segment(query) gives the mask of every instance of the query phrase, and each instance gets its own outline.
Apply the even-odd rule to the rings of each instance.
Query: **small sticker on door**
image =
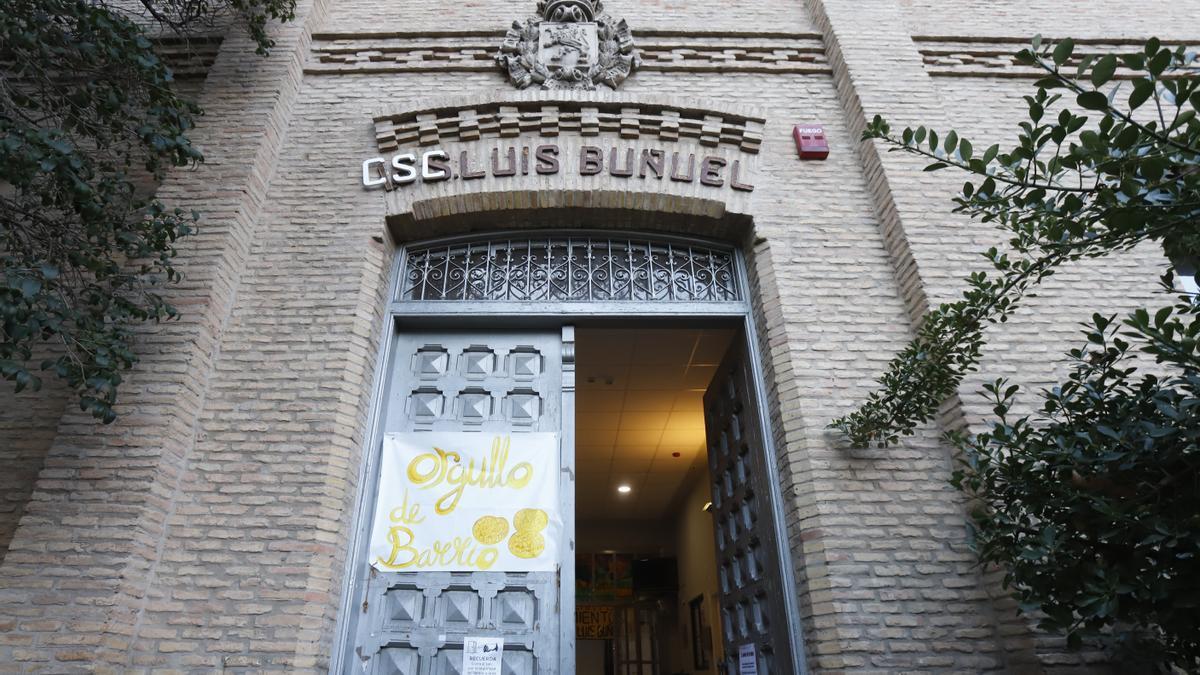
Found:
[[[463,662],[462,675],[500,675],[504,641],[501,637],[469,637],[464,637]]]
[[[739,663],[738,675],[758,675],[756,651],[754,643],[741,644],[738,651]]]

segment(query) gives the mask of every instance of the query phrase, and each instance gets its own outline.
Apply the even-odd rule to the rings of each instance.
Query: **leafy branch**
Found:
[[[193,232],[198,215],[165,205],[145,193],[172,168],[192,165],[203,158],[187,137],[202,110],[175,93],[173,73],[157,54],[144,19],[129,13],[135,5],[94,0],[9,0],[0,11],[0,280],[0,373],[18,391],[42,386],[41,370],[63,378],[78,395],[81,407],[103,422],[112,422],[121,376],[136,360],[131,327],[137,323],[175,318],[177,311],[160,294],[161,286],[178,280],[175,242]],[[272,45],[266,31],[268,19],[291,19],[295,0],[143,0],[141,6],[160,27],[185,34],[229,14],[240,16],[262,54]]]
[[[1063,633],[1074,647],[1086,637],[1121,640],[1144,651],[1139,662],[1200,673],[1200,518],[1200,300],[1195,295],[1197,262],[1200,258],[1200,75],[1194,55],[1182,48],[1168,49],[1152,39],[1137,53],[1083,58],[1072,74],[1064,70],[1075,49],[1070,39],[1043,47],[1039,38],[1016,57],[1045,71],[1025,101],[1029,111],[1010,152],[995,144],[976,157],[971,141],[918,126],[893,135],[885,119],[876,116],[862,137],[929,160],[928,170],[954,169],[969,175],[952,209],[1007,233],[1007,246],[983,253],[991,269],[970,274],[961,299],[928,312],[914,339],[889,364],[875,390],[859,408],[831,423],[857,444],[892,445],[935,417],[940,405],[959,390],[964,375],[978,369],[987,326],[1009,320],[1029,292],[1066,262],[1106,256],[1151,241],[1164,249],[1162,288],[1175,297],[1171,306],[1136,309],[1123,321],[1095,314],[1085,328],[1086,345],[1068,352],[1071,366],[1066,382],[1040,393],[1044,404],[1034,416],[1012,413],[1021,388],[1000,379],[983,386],[994,416],[983,433],[953,432],[948,436],[964,458],[951,482],[974,498],[975,545],[981,562],[1001,565],[1007,586],[1043,629]],[[1123,102],[1114,80],[1119,64],[1131,72],[1132,89]],[[1158,362],[1155,374],[1138,374],[1132,358],[1140,350]],[[1178,295],[1176,279],[1183,281],[1191,290]]]
[[[1123,57],[1127,67],[1146,73],[1135,79],[1126,112],[1115,104],[1116,87],[1102,91],[1115,74],[1116,55],[1085,61],[1074,75],[1062,69],[1074,47],[1069,40],[1042,51],[1024,50],[1017,57],[1046,70],[1033,95],[1025,97],[1029,120],[1021,123],[1017,146],[1002,154],[997,143],[976,157],[972,143],[952,130],[943,135],[922,126],[893,135],[886,120],[877,115],[864,133],[863,140],[878,139],[890,148],[934,160],[925,169],[934,171],[952,167],[972,175],[954,201],[954,211],[994,225],[1009,234],[1007,250],[985,252],[995,277],[977,271],[967,279],[968,288],[960,301],[943,304],[927,314],[914,340],[891,361],[876,390],[858,409],[831,423],[857,445],[892,444],[934,418],[941,403],[955,393],[964,376],[978,367],[985,325],[1007,321],[1026,293],[1063,264],[1086,257],[1098,257],[1151,240],[1160,242],[1171,256],[1194,256],[1200,243],[1196,151],[1200,127],[1194,115],[1200,99],[1193,55],[1180,48],[1172,51],[1151,40],[1140,53]],[[1168,100],[1178,109],[1169,126],[1133,121],[1133,113],[1151,98]],[[1062,102],[1055,89],[1069,89],[1080,109],[1101,113],[1097,121],[1064,105],[1056,117],[1046,121],[1047,109]],[[1086,85],[1079,82],[1090,72]]]

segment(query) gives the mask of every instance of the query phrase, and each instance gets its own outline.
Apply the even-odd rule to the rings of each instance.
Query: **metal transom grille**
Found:
[[[740,301],[742,296],[734,266],[733,252],[689,243],[626,238],[553,236],[542,239],[512,239],[454,243],[413,248],[408,251],[400,300],[499,301],[624,301],[721,302]]]

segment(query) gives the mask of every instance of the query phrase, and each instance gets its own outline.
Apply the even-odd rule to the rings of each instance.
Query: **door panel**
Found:
[[[738,674],[739,646],[754,644],[760,673],[794,673],[787,616],[786,587],[781,578],[767,460],[744,337],[737,339],[724,358],[704,396],[705,419],[711,484],[713,525],[716,550],[724,660],[719,670],[726,675]]]
[[[366,596],[360,608],[354,654],[347,671],[384,675],[455,675],[461,671],[463,638],[469,635],[500,635],[504,637],[503,672],[507,675],[546,675],[559,673],[559,572],[382,572],[368,566],[365,555],[356,563],[367,577]],[[538,331],[460,331],[400,333],[394,339],[383,426],[384,433],[407,431],[561,432],[562,338],[558,330]],[[563,543],[562,556],[573,556],[571,547]],[[573,517],[573,511],[563,510],[564,519]]]

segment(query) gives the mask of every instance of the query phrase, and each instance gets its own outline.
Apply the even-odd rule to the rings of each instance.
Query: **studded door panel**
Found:
[[[725,655],[719,669],[726,675],[738,674],[738,655],[740,646],[754,643],[758,664],[757,673],[794,673],[790,646],[783,584],[780,577],[769,483],[759,418],[743,340],[738,340],[726,355],[705,394],[704,401],[720,599],[720,622]]]
[[[359,611],[356,647],[347,672],[365,672],[375,675],[456,675],[461,672],[463,639],[469,635],[502,635],[505,640],[502,662],[504,675],[546,675],[558,672],[558,574],[554,572],[511,573],[497,572],[382,573],[359,561],[367,580],[365,601]],[[394,342],[384,424],[385,433],[407,431],[560,432],[561,362],[561,335],[556,332],[454,332],[398,334]]]

